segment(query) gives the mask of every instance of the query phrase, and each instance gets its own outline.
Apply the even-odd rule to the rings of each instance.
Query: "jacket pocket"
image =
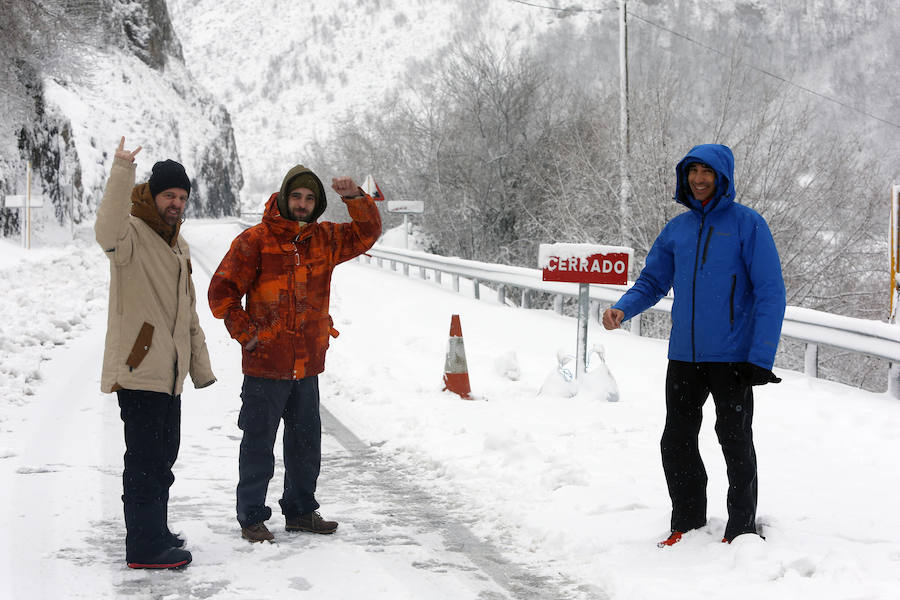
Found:
[[[154,330],[154,326],[146,322],[144,322],[139,332],[129,355],[126,360],[126,364],[132,370],[138,367],[149,352],[152,343],[152,339]]]

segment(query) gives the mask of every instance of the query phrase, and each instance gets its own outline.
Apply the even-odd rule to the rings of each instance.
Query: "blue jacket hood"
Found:
[[[720,144],[702,144],[694,147],[687,154],[676,166],[676,184],[675,201],[702,213],[706,213],[716,210],[721,210],[734,202],[736,194],[734,184],[734,157],[730,148]],[[686,166],[693,163],[702,163],[712,168],[716,173],[716,191],[714,196],[705,207],[693,198],[687,180]]]

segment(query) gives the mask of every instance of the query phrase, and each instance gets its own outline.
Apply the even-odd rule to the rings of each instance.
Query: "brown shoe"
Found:
[[[335,532],[338,527],[338,523],[333,521],[324,520],[318,512],[316,511],[298,517],[290,518],[286,518],[285,530],[289,532],[303,531],[321,534],[331,534]]]
[[[241,529],[242,538],[254,543],[267,541],[271,542],[274,540],[274,536],[267,528],[264,522],[260,522]]]

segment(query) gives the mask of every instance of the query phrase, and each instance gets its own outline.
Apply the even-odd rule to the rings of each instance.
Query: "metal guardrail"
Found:
[[[804,373],[814,377],[818,376],[818,349],[819,345],[839,348],[889,361],[888,390],[893,397],[900,398],[900,327],[886,323],[832,314],[789,305],[786,310],[781,336],[806,343]],[[363,262],[375,260],[380,267],[387,260],[394,271],[398,264],[403,265],[404,273],[409,275],[409,267],[418,267],[421,278],[425,278],[428,270],[433,271],[436,282],[441,283],[443,273],[453,277],[453,289],[459,292],[459,277],[473,281],[475,298],[480,298],[481,283],[495,283],[499,301],[504,304],[510,287],[522,290],[521,306],[528,309],[531,305],[530,292],[537,292],[554,295],[556,312],[562,312],[563,297],[578,298],[578,285],[543,281],[541,270],[486,263],[451,257],[446,257],[376,244],[367,254],[360,257]],[[601,304],[616,302],[630,286],[590,284],[590,300],[597,305],[592,311],[598,319]],[[671,293],[649,310],[671,313],[672,299]],[[640,316],[631,319],[631,332],[640,335]]]
[[[245,229],[249,228],[258,224],[261,222],[263,213],[261,212],[242,212],[238,217],[238,224]]]

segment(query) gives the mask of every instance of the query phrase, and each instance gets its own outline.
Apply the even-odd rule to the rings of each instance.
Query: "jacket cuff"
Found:
[[[114,157],[113,164],[114,167],[119,167],[132,170],[132,171],[136,171],[136,163],[132,161],[129,161],[123,158]]]
[[[210,386],[218,380],[214,377],[213,379],[204,383],[200,384],[195,383],[195,388],[197,389],[201,389]]]
[[[247,331],[243,331],[234,336],[234,339],[239,342],[242,347],[244,346],[252,339],[253,335]]]

